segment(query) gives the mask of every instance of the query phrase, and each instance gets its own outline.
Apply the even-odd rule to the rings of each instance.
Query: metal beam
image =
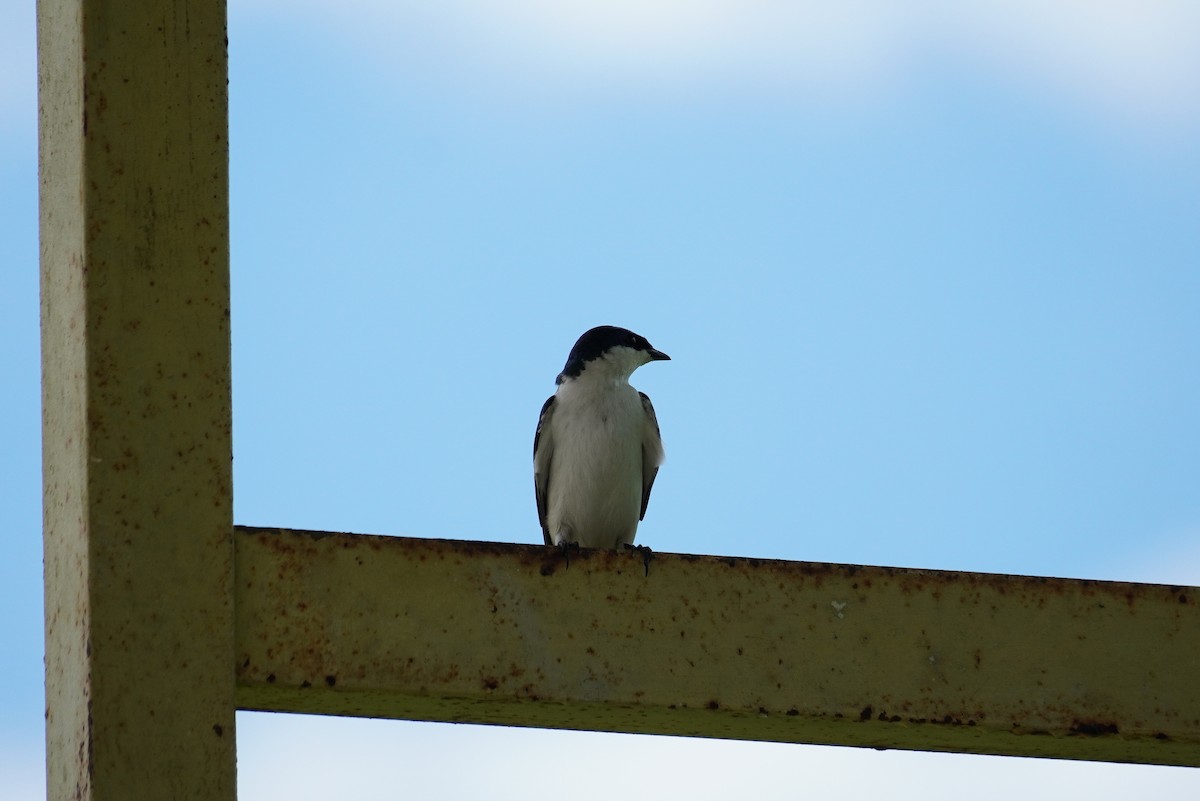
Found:
[[[1200,766],[1200,588],[667,554],[656,554],[646,576],[640,556],[603,551],[572,552],[568,564],[556,550],[535,546],[240,528],[236,532],[236,616],[239,707],[246,709],[1060,758]]]
[[[48,790],[50,799],[232,799],[235,793],[227,152],[225,3],[220,0],[132,3],[121,0],[39,0],[38,9],[39,153],[43,351],[44,512]]]

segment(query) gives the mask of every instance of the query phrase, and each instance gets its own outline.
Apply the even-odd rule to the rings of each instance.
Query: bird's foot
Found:
[[[562,540],[556,546],[563,558],[566,567],[569,568],[570,562],[570,553],[573,551],[579,551],[580,547],[577,542]]]
[[[635,545],[626,543],[623,547],[627,550],[641,553],[645,574],[648,577],[649,564],[653,557],[653,553],[652,549],[644,545]]]

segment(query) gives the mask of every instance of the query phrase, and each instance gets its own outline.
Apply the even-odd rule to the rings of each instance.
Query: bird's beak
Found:
[[[651,360],[671,360],[670,356],[663,352],[652,348],[647,352]]]

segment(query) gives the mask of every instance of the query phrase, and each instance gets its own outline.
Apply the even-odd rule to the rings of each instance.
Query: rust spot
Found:
[[[1118,727],[1115,723],[1111,723],[1092,721],[1075,721],[1069,731],[1073,734],[1089,736],[1115,735],[1119,733]]]

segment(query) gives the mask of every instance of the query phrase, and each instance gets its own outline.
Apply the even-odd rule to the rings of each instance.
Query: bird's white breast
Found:
[[[553,437],[555,444],[550,470],[547,517],[548,527],[556,541],[560,538],[588,547],[614,548],[633,541],[639,518],[642,489],[642,439],[645,426],[645,415],[638,392],[626,382],[584,381],[563,382],[557,393]]]

